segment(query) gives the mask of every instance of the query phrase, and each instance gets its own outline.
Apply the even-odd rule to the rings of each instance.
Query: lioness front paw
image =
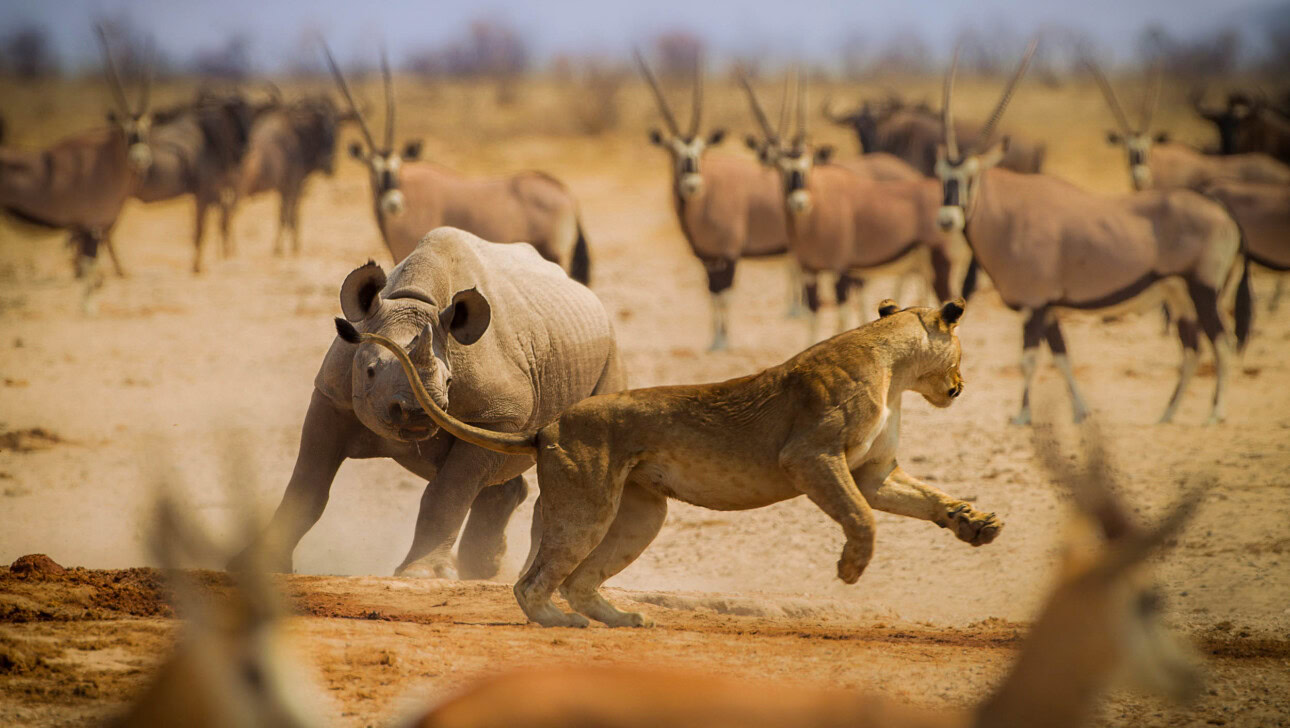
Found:
[[[961,503],[950,508],[947,512],[943,520],[936,522],[942,527],[951,529],[959,539],[973,546],[979,546],[992,542],[1004,526],[994,513],[982,513],[973,509],[968,503]]]
[[[848,541],[843,551],[842,556],[837,563],[837,572],[839,579],[848,584],[856,583],[867,566],[872,556],[872,541],[864,542]]]

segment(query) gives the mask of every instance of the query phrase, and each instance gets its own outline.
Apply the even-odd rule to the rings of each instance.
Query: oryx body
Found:
[[[1269,304],[1270,311],[1276,309],[1283,292],[1284,282],[1290,271],[1290,185],[1229,181],[1214,182],[1203,190],[1205,194],[1221,202],[1238,223],[1244,236],[1246,255],[1254,262],[1278,274],[1275,291]]]
[[[725,130],[716,129],[702,136],[702,71],[696,66],[690,127],[682,131],[655,78],[642,57],[637,56],[638,65],[653,93],[666,128],[650,130],[650,142],[668,152],[670,159],[670,183],[673,206],[685,240],[705,268],[711,300],[713,338],[709,349],[718,350],[727,348],[729,299],[739,259],[782,255],[788,251],[788,237],[776,175],[752,159],[709,151],[724,140]],[[790,261],[790,295],[795,302],[799,287],[796,269]]]
[[[428,230],[443,226],[457,227],[494,242],[507,243],[529,242],[543,258],[556,263],[578,282],[590,283],[590,261],[588,246],[581,226],[576,199],[562,182],[547,173],[530,171],[492,179],[471,178],[438,165],[416,161],[421,152],[421,141],[408,142],[400,153],[394,150],[395,107],[392,78],[384,54],[381,59],[386,105],[384,145],[378,146],[355,102],[343,76],[327,50],[327,62],[359,125],[367,146],[354,142],[349,153],[368,167],[375,214],[384,239],[396,263],[401,261],[414,249]]]
[[[1214,347],[1218,377],[1209,421],[1220,421],[1223,416],[1222,398],[1231,350],[1221,302],[1237,287],[1236,334],[1243,344],[1249,327],[1248,268],[1242,255],[1240,229],[1220,205],[1189,189],[1150,190],[1116,198],[1096,196],[1053,176],[1019,174],[995,167],[1008,140],[983,148],[979,137],[960,150],[956,136],[948,133],[937,170],[943,185],[944,205],[937,217],[944,230],[962,230],[978,263],[990,275],[1004,304],[1025,313],[1022,368],[1025,381],[1020,412],[1012,419],[1015,424],[1030,423],[1029,391],[1041,339],[1045,339],[1066,379],[1078,422],[1088,413],[1073,377],[1056,311],[1063,308],[1103,309],[1132,301],[1140,305],[1163,298],[1176,317],[1184,351],[1178,384],[1160,421],[1171,421],[1196,365],[1199,326]],[[1033,43],[990,118],[998,122],[1034,51]],[[952,91],[958,52],[945,84],[946,129],[952,129]]]

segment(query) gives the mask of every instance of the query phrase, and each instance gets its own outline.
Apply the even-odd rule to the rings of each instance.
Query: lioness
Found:
[[[954,333],[966,305],[960,298],[939,308],[900,308],[890,299],[879,304],[879,319],[815,345],[782,364],[756,374],[712,384],[655,387],[590,397],[570,407],[554,422],[534,431],[509,433],[481,429],[453,419],[428,395],[403,347],[379,334],[359,333],[346,319],[335,320],[340,336],[351,343],[371,342],[391,350],[409,376],[418,402],[444,430],[467,442],[501,452],[536,456],[540,493],[535,515],[536,554],[513,590],[527,618],[545,626],[587,626],[587,618],[558,610],[550,599],[557,586],[574,610],[612,626],[649,626],[648,617],[618,610],[597,592],[602,583],[636,559],[656,536],[664,520],[669,497],[721,511],[761,507],[805,494],[842,527],[846,538],[837,573],[845,583],[855,583],[872,557],[875,523],[871,508],[932,521],[974,546],[991,542],[1003,526],[994,514],[984,514],[905,473],[895,462],[902,392],[916,391],[937,407],[948,407],[963,391],[960,342]]]

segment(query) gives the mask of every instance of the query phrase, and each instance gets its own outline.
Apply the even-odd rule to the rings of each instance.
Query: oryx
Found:
[[[940,202],[939,185],[931,178],[901,181],[880,181],[828,162],[831,148],[815,148],[809,140],[806,118],[806,87],[800,81],[797,91],[797,129],[793,138],[785,143],[769,125],[751,86],[744,84],[752,110],[766,137],[780,147],[774,157],[781,179],[781,203],[787,219],[791,252],[803,271],[807,304],[811,312],[810,343],[818,339],[819,272],[835,273],[839,331],[849,328],[845,305],[850,287],[861,281],[852,274],[897,265],[915,263],[932,268],[923,272],[942,301],[951,298],[950,274],[953,259],[951,240],[936,227],[936,211]]]
[[[274,241],[274,255],[283,255],[283,238],[289,230],[294,254],[300,253],[299,208],[306,182],[312,173],[321,172],[330,176],[334,171],[335,149],[338,128],[342,122],[355,120],[352,114],[341,114],[327,95],[312,95],[287,103],[275,98],[257,110],[232,198],[223,204],[230,209],[237,199],[272,190],[277,191],[279,198],[279,222]]]
[[[1171,421],[1197,363],[1198,323],[1215,350],[1217,380],[1209,422],[1223,419],[1222,399],[1231,351],[1220,301],[1236,286],[1237,300],[1235,325],[1238,342],[1243,344],[1248,334],[1250,312],[1248,262],[1242,254],[1239,228],[1220,205],[1191,190],[1150,190],[1119,197],[1098,197],[1053,176],[1019,174],[996,167],[1006,148],[1007,137],[995,143],[990,138],[1036,48],[1032,42],[979,136],[961,147],[954,130],[951,102],[957,62],[957,51],[945,79],[943,112],[946,132],[937,167],[945,198],[937,219],[945,230],[963,230],[977,260],[990,276],[1006,306],[1025,312],[1022,369],[1025,380],[1021,406],[1013,424],[1030,423],[1029,393],[1040,339],[1046,339],[1071,393],[1076,422],[1089,413],[1074,380],[1056,312],[1058,308],[1101,309],[1132,300],[1140,302],[1147,290],[1163,296],[1176,318],[1184,352],[1178,384],[1160,421]]]
[[[229,187],[245,152],[253,115],[253,108],[241,94],[217,94],[203,91],[193,102],[157,111],[153,114],[150,140],[152,162],[135,191],[134,196],[145,202],[162,201],[192,193],[195,204],[193,272],[200,272],[202,244],[207,208],[220,202],[221,193]],[[221,204],[221,230],[224,256],[230,254],[229,209]]]
[[[892,93],[884,103],[866,101],[850,112],[837,112],[827,98],[822,107],[822,114],[833,123],[853,129],[863,155],[890,153],[908,162],[927,176],[935,176],[936,149],[942,139],[941,118],[925,104],[908,105]],[[1002,167],[1025,173],[1041,172],[1046,153],[1045,143],[1012,135],[1009,149],[1000,163]],[[960,137],[969,138],[978,135],[983,125],[973,121],[956,121],[956,132]]]
[[[85,306],[90,307],[89,296],[98,283],[95,267],[99,245],[106,247],[117,275],[125,275],[109,235],[125,202],[153,160],[148,141],[151,121],[149,113],[150,72],[144,75],[135,105],[128,102],[103,29],[97,29],[105,60],[105,73],[115,104],[107,115],[109,127],[92,130],[63,139],[40,151],[0,148],[0,207],[18,219],[44,227],[67,229],[74,249],[77,276],[87,279]]]
[[[652,92],[666,129],[650,129],[649,142],[666,150],[671,158],[671,195],[677,219],[691,250],[704,266],[710,291],[713,336],[710,350],[719,350],[727,347],[729,299],[739,259],[782,255],[788,251],[788,239],[776,175],[749,158],[708,151],[723,141],[727,132],[719,128],[702,135],[703,72],[696,62],[691,113],[688,126],[683,132],[657,81],[641,54],[635,53],[638,66]],[[796,268],[789,262],[790,296],[794,301],[799,287]]]
[[[1122,146],[1126,151],[1134,189],[1182,187],[1198,189],[1215,180],[1233,180],[1279,184],[1290,184],[1290,167],[1265,154],[1255,152],[1225,155],[1207,155],[1185,145],[1168,141],[1167,133],[1151,131],[1154,114],[1159,104],[1162,76],[1158,68],[1154,71],[1144,98],[1138,125],[1131,124],[1111,85],[1094,60],[1085,58],[1085,64],[1093,75],[1116,121],[1117,129],[1107,132],[1107,141],[1114,146]]]
[[[349,146],[350,155],[368,167],[376,218],[384,239],[396,263],[406,258],[427,231],[444,225],[466,230],[487,240],[501,243],[528,242],[546,259],[558,264],[573,278],[586,285],[590,278],[590,257],[575,198],[561,181],[541,171],[526,171],[504,177],[483,179],[468,177],[431,162],[418,161],[422,145],[420,140],[409,141],[399,153],[394,150],[395,106],[390,68],[383,52],[381,62],[386,109],[383,145],[378,145],[355,102],[346,81],[325,45],[325,57],[338,85],[358,123],[365,145],[355,142]]]
[[[1244,182],[1227,180],[1214,182],[1202,190],[1205,194],[1221,202],[1240,225],[1245,242],[1245,252],[1250,260],[1278,274],[1275,289],[1268,306],[1269,310],[1275,310],[1283,293],[1285,279],[1290,271],[1290,185],[1284,185]]]

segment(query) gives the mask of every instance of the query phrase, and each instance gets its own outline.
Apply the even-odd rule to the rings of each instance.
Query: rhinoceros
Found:
[[[428,232],[410,255],[387,274],[373,261],[349,273],[340,291],[342,312],[361,331],[378,332],[411,346],[410,353],[437,402],[465,422],[501,431],[529,430],[552,421],[567,407],[593,394],[621,391],[626,385],[610,320],[597,296],[527,244],[496,244],[455,228],[442,227]],[[452,546],[469,512],[455,567],[460,578],[488,578],[496,574],[506,545],[504,530],[511,515],[528,493],[521,474],[534,464],[532,457],[498,454],[460,441],[441,431],[417,404],[404,373],[390,353],[372,345],[354,346],[336,337],[322,364],[304,423],[296,465],[282,500],[261,541],[234,559],[230,569],[247,568],[253,552],[259,567],[290,572],[294,548],[323,512],[335,474],[345,458],[388,457],[429,482],[423,494],[411,549],[394,574],[452,576]]]

